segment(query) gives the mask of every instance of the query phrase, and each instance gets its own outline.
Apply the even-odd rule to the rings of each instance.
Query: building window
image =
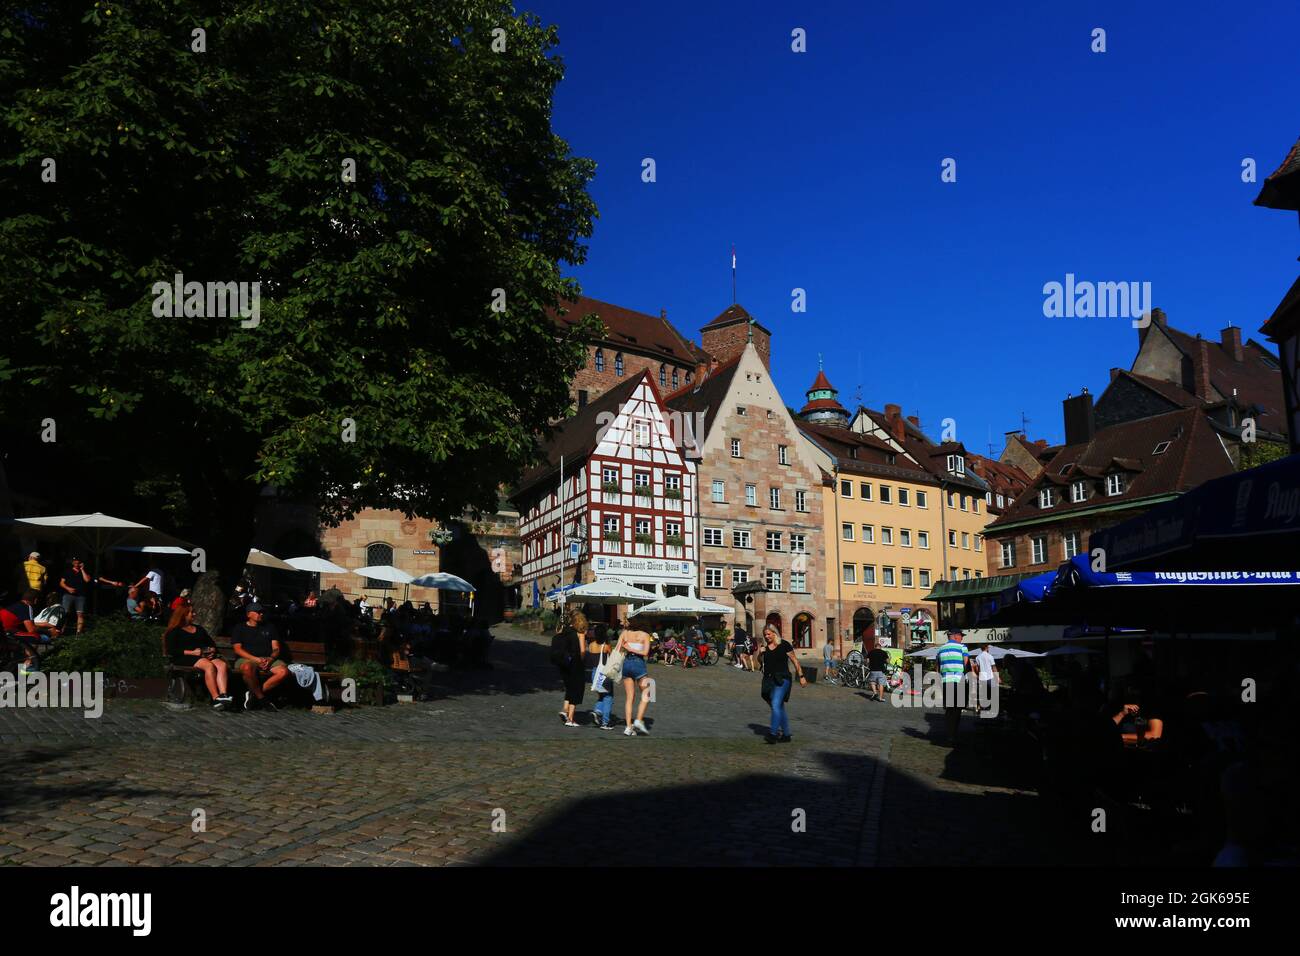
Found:
[[[840,493],[843,498],[850,499],[853,497],[852,490],[852,482],[847,480],[841,480],[840,485]]]
[[[659,371],[659,384],[661,387],[666,387],[667,383],[667,372],[665,364],[661,364]]]
[[[1076,481],[1071,484],[1071,499],[1072,503],[1080,503],[1086,501],[1086,489],[1085,482],[1081,481]]]
[[[651,477],[649,472],[634,472],[634,489],[649,488],[651,483]]]
[[[704,542],[704,546],[723,547],[723,529],[719,527],[706,527],[703,530]]]
[[[865,482],[860,482],[860,496],[862,500],[867,501],[873,500],[872,484]]]
[[[796,511],[801,512],[807,512],[807,492],[799,489],[796,493]]]
[[[712,501],[715,503],[725,503],[725,481],[716,479],[712,481]]]
[[[732,534],[733,540],[733,548],[748,549],[752,549],[752,533],[748,530],[733,530]]]
[[[723,569],[719,567],[706,567],[705,572],[705,587],[712,589],[719,589],[723,587]]]
[[[891,587],[895,586],[895,569],[891,566],[884,566],[882,569],[882,582],[884,586]]]
[[[900,569],[901,585],[902,587],[909,588],[914,587],[914,578],[913,569],[907,568]]]
[[[875,585],[877,580],[876,571],[876,567],[873,565],[864,564],[862,568],[863,574],[863,585]]]
[[[898,505],[905,507],[910,507],[910,497],[909,490],[904,488],[898,488]]]
[[[970,546],[970,538],[969,533],[963,532],[961,535],[961,548],[969,550]]]
[[[733,588],[737,586],[748,582],[748,570],[741,568],[733,568],[731,572],[732,584]]]
[[[736,408],[736,414],[741,417],[747,417],[747,407],[739,404]]]
[[[609,467],[604,467],[602,470],[602,484],[619,484],[619,473],[617,468]]]
[[[1106,482],[1107,496],[1117,496],[1123,494],[1125,487],[1124,476],[1118,473],[1114,473],[1107,476]]]
[[[770,488],[769,493],[769,502],[771,510],[781,510],[781,493],[779,488]]]
[[[869,524],[864,524],[861,526],[862,542],[867,543],[874,543],[875,539],[874,532],[874,526]]]
[[[681,476],[676,474],[669,474],[664,477],[666,491],[673,491],[680,492],[681,488]]]
[[[1067,560],[1080,553],[1080,534],[1076,530],[1063,535],[1064,555],[1065,559]]]
[[[602,349],[596,349],[594,357],[594,367],[596,372],[603,372],[605,369],[605,361]]]
[[[996,499],[998,508],[1000,509],[1004,508],[1005,504],[1005,500],[1003,494],[998,494]]]
[[[394,550],[391,545],[384,543],[372,543],[367,546],[366,553],[366,566],[391,566],[394,562]],[[389,590],[394,587],[394,583],[371,578],[367,578],[366,588],[371,589]]]
[[[974,547],[976,552],[982,552],[983,548],[983,540],[982,535],[976,534],[974,537]]]
[[[924,509],[928,507],[927,492],[917,490],[916,495],[916,507]]]
[[[788,446],[784,445],[778,445],[778,463],[781,465],[789,465],[788,450]]]
[[[746,484],[745,488],[746,502],[747,506],[757,506],[757,498],[756,485],[752,484]]]
[[[881,545],[893,545],[893,527],[881,526]]]
[[[650,423],[642,419],[633,419],[633,431],[634,435],[633,439],[635,447],[647,447],[651,444],[650,435]]]
[[[765,577],[765,585],[768,590],[777,592],[781,591],[782,576],[780,571],[776,570],[767,570]]]
[[[952,492],[948,492],[946,496],[948,509],[952,509],[955,508],[955,497]]]
[[[620,540],[620,519],[616,516],[608,516],[604,519],[603,526],[604,538],[607,540]]]
[[[801,533],[791,533],[790,540],[790,551],[793,553],[806,553],[806,536]]]
[[[1047,539],[1045,535],[1032,538],[1032,564],[1039,564],[1046,563],[1047,559]]]
[[[849,522],[844,522],[842,525],[842,539],[845,541],[854,541],[854,525]]]
[[[928,532],[922,531],[917,533],[918,546],[923,549],[929,549],[929,537]]]
[[[954,548],[957,547],[957,534],[955,530],[948,530],[948,542],[949,546]]]
[[[617,353],[615,357],[615,373],[617,377],[622,377],[624,374],[624,358],[622,353]]]
[[[963,494],[960,498],[960,511],[968,511],[968,496]]]
[[[980,510],[980,502],[978,496],[971,496],[971,509],[973,513],[978,514]]]
[[[880,495],[879,499],[881,503],[891,503],[892,497],[892,491],[891,486],[881,485],[879,491],[880,491]]]
[[[791,593],[807,593],[806,574],[802,572],[791,572],[790,579],[790,589]]]
[[[970,580],[972,576],[970,569],[963,569],[962,574],[963,580]]]
[[[900,545],[903,547],[912,547],[912,534],[910,530],[906,529],[900,529]]]
[[[635,522],[635,531],[638,536],[651,534],[651,519],[643,517],[638,517]]]
[[[926,569],[919,570],[919,582],[920,586],[927,589],[931,587],[931,572]]]
[[[1015,566],[1015,551],[1014,542],[1010,541],[1005,541],[1000,543],[1001,561],[1001,567],[1008,568]]]
[[[778,531],[768,531],[766,534],[766,550],[778,552],[782,551],[782,533]]]
[[[849,563],[842,564],[842,571],[843,583],[848,584],[857,584],[856,565]]]
[[[579,390],[577,394],[579,408],[585,407],[588,403],[588,390]]]
[[[685,383],[688,385],[692,383],[693,378],[693,374],[690,370],[685,373]]]
[[[740,439],[734,438],[730,440],[730,449],[731,457],[736,458],[741,458],[741,443]]]
[[[1038,502],[1040,509],[1044,509],[1052,507],[1054,503],[1054,497],[1052,488],[1045,488],[1039,491]]]

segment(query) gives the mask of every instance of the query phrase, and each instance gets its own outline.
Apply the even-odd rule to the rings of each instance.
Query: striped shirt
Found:
[[[962,680],[965,670],[965,664],[970,653],[967,647],[958,641],[951,640],[939,649],[937,659],[942,682],[948,683]]]

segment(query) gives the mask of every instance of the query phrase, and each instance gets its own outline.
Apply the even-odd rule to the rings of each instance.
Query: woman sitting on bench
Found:
[[[220,710],[234,701],[228,692],[228,666],[225,660],[219,657],[214,642],[206,630],[194,622],[194,608],[190,605],[183,605],[173,611],[164,639],[168,654],[173,664],[180,666],[193,666],[202,673],[208,691],[213,701],[213,708]]]

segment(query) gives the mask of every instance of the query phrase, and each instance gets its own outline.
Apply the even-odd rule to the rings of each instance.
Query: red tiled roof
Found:
[[[965,486],[982,494],[988,490],[987,482],[968,470],[964,476],[949,473],[946,468],[946,455],[951,454],[966,454],[960,442],[948,442],[938,446],[907,418],[898,418],[904,424],[904,433],[900,443],[905,451],[923,468],[946,483]],[[866,415],[882,430],[893,436],[893,425],[885,413],[862,407],[861,412]]]
[[[1288,153],[1279,168],[1265,179],[1258,196],[1254,201],[1255,205],[1291,210],[1300,209],[1300,169],[1300,139]]]
[[[727,325],[733,323],[754,321],[755,326],[766,332],[769,331],[760,323],[742,306],[738,304],[733,304],[725,309],[707,324],[705,328]]]
[[[707,359],[707,353],[679,333],[665,318],[641,312],[582,296],[575,301],[562,304],[563,314],[552,311],[552,318],[558,325],[571,326],[588,314],[595,313],[608,331],[603,342],[611,348],[642,352],[688,367],[698,364],[702,355]]]
[[[1233,472],[1233,465],[1214,430],[1200,408],[1188,408],[1117,424],[1098,430],[1089,442],[1062,447],[1011,508],[989,528],[1030,519],[1064,516],[1101,505],[1112,505],[1167,494],[1182,493],[1210,479]],[[1082,474],[1098,483],[1114,470],[1125,471],[1127,480],[1123,494],[1106,497],[1103,488],[1094,487],[1087,501],[1073,503],[1063,494],[1057,504],[1047,509],[1038,508],[1037,493],[1046,484],[1063,487]],[[1166,441],[1171,444],[1160,455],[1155,454],[1155,448]]]
[[[1298,278],[1270,317],[1259,331],[1274,341],[1284,339],[1300,325],[1300,278]]]
[[[935,484],[930,473],[909,463],[889,465],[887,456],[898,454],[893,446],[875,437],[857,432],[846,427],[820,423],[797,421],[796,426],[835,459],[841,471],[882,474],[901,479],[930,484]],[[855,449],[860,453],[858,457],[852,457]]]
[[[836,391],[833,386],[829,381],[823,370],[820,369],[814,381],[808,390],[809,391],[825,390]]]
[[[1261,430],[1285,432],[1285,403],[1281,372],[1277,357],[1261,344],[1251,339],[1242,344],[1243,360],[1239,363],[1219,342],[1197,337],[1163,324],[1161,329],[1182,353],[1195,361],[1203,344],[1208,366],[1210,384],[1222,399],[1231,399],[1235,393],[1239,404],[1256,406],[1260,409],[1258,425]]]

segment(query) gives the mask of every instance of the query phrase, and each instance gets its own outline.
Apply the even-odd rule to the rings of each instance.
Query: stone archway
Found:
[[[772,625],[776,628],[779,635],[783,638],[785,637],[785,631],[781,614],[777,611],[772,611],[767,616],[765,620],[765,626]]]
[[[814,647],[813,628],[813,618],[807,611],[800,611],[793,619],[791,629],[792,643],[795,648],[807,649]]]
[[[862,642],[865,651],[870,643],[874,643],[876,623],[875,612],[869,607],[860,607],[854,612],[852,630],[854,642]]]

